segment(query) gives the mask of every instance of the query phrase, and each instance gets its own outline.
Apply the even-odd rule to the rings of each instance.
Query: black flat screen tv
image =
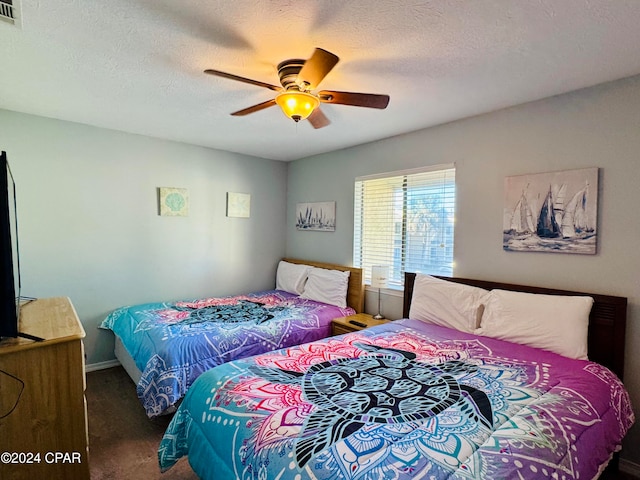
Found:
[[[1,274],[0,307],[0,339],[7,337],[22,337],[38,341],[43,339],[19,331],[19,323],[21,300],[21,288],[16,197],[15,182],[9,166],[6,152],[2,151],[0,155],[0,267]]]
[[[2,286],[0,302],[0,337],[18,337],[18,331],[20,284],[20,280],[17,250],[18,249],[17,238],[15,185],[7,159],[7,153],[3,151],[0,156],[0,264],[2,275]]]

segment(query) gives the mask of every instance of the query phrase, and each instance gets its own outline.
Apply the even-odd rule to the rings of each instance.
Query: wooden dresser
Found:
[[[64,297],[36,300],[22,306],[19,331],[45,339],[41,343],[21,338],[3,340],[0,344],[0,423],[0,478],[4,480],[23,479],[89,479],[88,446],[88,431],[85,392],[85,369],[83,340],[85,333],[70,300]]]

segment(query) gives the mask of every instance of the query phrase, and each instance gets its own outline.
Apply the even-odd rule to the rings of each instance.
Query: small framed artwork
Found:
[[[250,218],[250,202],[251,198],[250,194],[243,193],[227,192],[227,217]]]
[[[509,251],[527,251],[559,253],[596,254],[597,234],[598,177],[598,167],[505,177],[505,200],[503,218],[503,249]]]
[[[325,231],[323,232],[335,231],[335,201],[328,202],[298,203],[296,207],[296,228],[299,230],[314,231]]]
[[[184,188],[166,187],[159,187],[158,191],[159,201],[159,215],[164,216],[188,216],[189,204],[189,199],[188,190]]]

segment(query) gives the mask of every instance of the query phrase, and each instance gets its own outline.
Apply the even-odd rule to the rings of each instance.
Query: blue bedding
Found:
[[[136,392],[150,418],[171,411],[197,377],[211,368],[229,361],[329,336],[331,319],[356,313],[350,308],[342,308],[302,298],[279,289],[242,295],[177,302],[154,303],[118,308],[101,323],[101,328],[112,330],[120,339],[142,374]]]
[[[283,480],[472,479],[596,479],[635,419],[626,389],[611,371],[596,363],[569,359],[553,353],[494,339],[468,334],[414,320],[401,320],[360,331],[231,362],[206,372],[192,386],[170,424],[159,447],[160,470],[165,471],[184,455],[201,479]]]

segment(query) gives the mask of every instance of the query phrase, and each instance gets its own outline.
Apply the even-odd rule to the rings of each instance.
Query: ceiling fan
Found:
[[[318,85],[338,62],[340,58],[332,53],[317,47],[309,60],[295,59],[285,60],[278,65],[278,73],[281,86],[273,85],[213,69],[206,69],[205,73],[258,86],[269,89],[278,93],[274,98],[230,114],[234,116],[243,116],[276,105],[280,106],[285,114],[296,122],[307,118],[314,128],[322,128],[330,123],[329,119],[323,114],[319,107],[320,103],[330,103],[381,109],[386,108],[390,99],[388,95],[334,91],[324,90],[314,93]]]

